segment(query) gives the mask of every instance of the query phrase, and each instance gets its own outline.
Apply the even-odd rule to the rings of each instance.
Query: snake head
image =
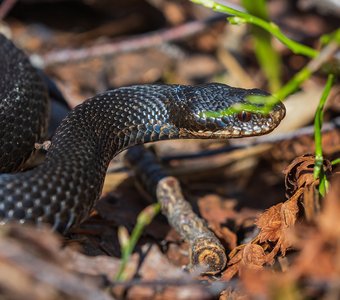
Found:
[[[180,134],[182,137],[201,138],[235,138],[255,136],[266,134],[270,132],[277,127],[285,115],[285,107],[281,102],[274,105],[271,111],[267,114],[261,113],[261,108],[264,104],[251,104],[260,110],[254,112],[244,111],[228,115],[221,113],[234,105],[245,104],[250,104],[247,96],[267,96],[270,94],[258,89],[244,89],[231,87],[227,85],[214,83],[192,87],[179,87],[177,91],[178,95],[177,99],[185,99],[178,102],[176,109],[178,118],[176,126],[180,127]]]

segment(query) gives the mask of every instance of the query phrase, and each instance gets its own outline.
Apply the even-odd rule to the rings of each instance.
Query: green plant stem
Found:
[[[287,83],[276,93],[271,96],[248,96],[249,104],[245,104],[235,105],[224,110],[216,112],[210,111],[205,112],[201,113],[201,117],[219,117],[229,115],[243,111],[247,111],[257,113],[268,114],[272,109],[275,104],[285,99],[289,95],[296,91],[302,83],[306,80],[312,75],[312,71],[307,67],[306,67],[301,70]],[[260,104],[260,107],[254,104]]]
[[[292,79],[287,82],[280,90],[273,94],[273,96],[279,100],[283,100],[288,96],[293,93],[300,87],[303,82],[307,80],[311,76],[313,72],[307,66],[294,75]]]
[[[313,57],[313,59],[288,82],[279,90],[271,96],[252,96],[248,97],[249,103],[241,105],[236,105],[221,111],[208,111],[200,113],[201,117],[212,117],[216,118],[233,114],[244,111],[267,114],[270,112],[275,104],[283,100],[298,89],[305,80],[306,80],[326,62],[331,58],[338,49],[340,41],[340,29],[327,36],[327,44],[320,52],[291,40],[283,35],[277,25],[251,15],[217,3],[216,1],[210,0],[190,0],[193,2],[198,3],[221,12],[222,12],[236,16],[231,19],[234,23],[241,22],[246,22],[257,25],[266,30],[278,38],[285,41],[287,46],[294,52]]]
[[[284,100],[288,96],[297,90],[305,80],[306,80],[315,72],[326,62],[330,59],[338,49],[338,45],[336,41],[332,41],[320,51],[318,56],[310,61],[306,66],[293,76],[293,78],[288,82],[278,91],[271,96],[248,96],[249,103],[240,105],[236,105],[228,108],[224,110],[216,112],[205,112],[201,113],[201,117],[219,117],[236,113],[243,111],[256,112],[260,113],[267,114],[271,111],[273,106],[280,101]]]
[[[340,163],[340,158],[338,158],[331,161],[332,166],[333,166]]]
[[[211,0],[191,0],[192,2],[200,4],[213,9],[216,11],[228,14],[233,16],[235,16],[227,19],[235,24],[240,23],[247,23],[252,24],[258,26],[262,28],[270,33],[285,45],[294,53],[303,55],[314,58],[318,55],[318,51],[314,49],[294,41],[284,35],[278,26],[272,22],[268,22],[262,19],[249,14],[249,13],[239,11],[221,4]]]
[[[331,89],[334,79],[333,74],[329,74],[326,84],[324,89],[318,106],[315,114],[314,123],[314,130],[315,152],[315,157],[314,174],[314,179],[318,179],[318,177],[320,181],[319,186],[319,191],[322,196],[324,196],[327,190],[328,183],[323,169],[323,161],[322,138],[321,131],[323,120],[323,109]]]
[[[263,29],[256,26],[252,26],[251,30],[254,41],[254,47],[256,56],[259,63],[268,81],[270,91],[275,92],[280,89],[281,85],[281,58],[275,50],[272,45],[272,37],[269,32],[268,32]],[[242,3],[249,13],[266,21],[269,21],[269,18],[266,6],[266,0],[242,0]]]
[[[340,44],[340,29],[338,29],[328,34],[325,34],[321,36],[320,41],[322,45],[325,45],[331,42],[337,42],[335,43]]]
[[[121,263],[118,271],[116,277],[116,281],[122,281],[126,279],[125,270],[127,264],[136,245],[139,239],[142,234],[145,227],[150,224],[154,217],[159,213],[160,209],[160,204],[156,203],[147,207],[139,214],[137,218],[137,222],[131,234],[130,238],[128,238],[128,234],[126,233],[123,234],[123,242],[121,239],[121,250],[122,254]],[[122,229],[119,230],[122,232]]]

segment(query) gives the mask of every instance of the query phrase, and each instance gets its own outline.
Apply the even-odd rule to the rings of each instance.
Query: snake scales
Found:
[[[45,161],[34,169],[19,173],[7,173],[20,170],[26,159],[30,156],[36,142],[43,141],[46,130],[49,107],[46,89],[35,69],[30,64],[25,54],[6,38],[0,34],[0,171],[5,174],[0,174],[0,219],[3,224],[14,219],[20,222],[50,223],[54,229],[63,232],[84,220],[100,195],[107,167],[111,159],[122,150],[134,145],[159,140],[186,138],[206,138],[223,139],[264,134],[273,130],[285,115],[285,108],[281,103],[277,104],[269,115],[244,112],[238,114],[216,118],[203,118],[200,113],[204,111],[218,111],[237,103],[245,103],[248,95],[266,95],[263,91],[256,89],[247,90],[216,83],[197,86],[169,85],[139,85],[119,88],[94,96],[75,108],[62,123],[54,134]]]

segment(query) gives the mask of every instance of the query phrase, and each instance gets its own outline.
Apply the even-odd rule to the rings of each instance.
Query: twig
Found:
[[[238,82],[242,83],[242,87],[245,88],[252,88],[256,85],[254,81],[250,76],[242,67],[237,60],[230,52],[228,49],[223,49],[221,46],[218,50],[217,55],[219,60],[224,66],[231,74],[232,76],[230,77],[236,78]]]
[[[120,282],[110,282],[109,285],[112,286],[123,286],[124,288],[128,288],[136,286],[159,287],[169,287],[174,286],[181,287],[190,286],[203,287],[209,292],[213,295],[218,295],[223,290],[228,288],[231,289],[235,289],[240,286],[237,280],[233,279],[229,281],[221,281],[209,282],[195,279],[189,276],[181,278],[177,279],[168,278],[163,280],[147,280],[133,279],[128,281]]]
[[[203,150],[197,153],[185,153],[170,155],[166,155],[159,158],[162,163],[167,163],[173,160],[181,160],[198,159],[230,152],[241,149],[248,148],[261,144],[271,144],[293,139],[298,138],[305,135],[312,135],[314,132],[314,126],[310,125],[290,132],[271,135],[254,138],[251,141],[243,142],[237,145],[230,145],[216,149],[210,150]],[[340,128],[340,117],[337,117],[329,122],[323,124],[322,132],[326,132]],[[127,168],[121,165],[110,167],[107,173],[126,172]]]
[[[294,76],[289,82],[274,95],[276,99],[285,99],[288,95],[292,93],[306,80],[315,72],[319,70],[327,61],[329,61],[339,48],[339,44],[335,41],[332,41],[321,50],[318,55],[313,59],[302,69],[297,73]]]
[[[160,280],[149,280],[133,279],[128,281],[120,282],[109,282],[108,284],[113,288],[117,287],[118,288],[129,289],[129,288],[138,286],[143,287],[148,287],[158,291],[158,296],[160,290],[170,288],[174,289],[174,291],[171,295],[173,299],[175,298],[177,299],[176,295],[182,294],[184,293],[188,295],[195,295],[200,294],[199,299],[209,299],[218,297],[223,290],[227,290],[231,291],[236,290],[240,290],[241,286],[239,281],[235,279],[232,279],[228,281],[215,281],[199,280],[194,278],[193,274],[183,274],[186,276],[182,276],[174,278],[167,278]],[[189,296],[190,299],[193,298]]]
[[[144,49],[161,45],[167,42],[179,40],[196,34],[206,29],[210,24],[224,19],[226,15],[220,14],[216,14],[204,20],[197,20],[183,24],[173,28],[160,30],[137,36],[120,41],[106,44],[93,46],[88,48],[74,49],[65,49],[57,51],[52,51],[44,55],[40,59],[44,68],[52,65],[72,62],[104,56],[112,55]]]
[[[207,227],[204,221],[194,213],[191,206],[185,199],[177,179],[168,175],[167,173],[158,162],[153,152],[146,150],[142,145],[128,150],[126,157],[127,161],[131,165],[144,187],[146,187],[147,191],[156,196],[157,200],[161,206],[162,212],[167,218],[170,224],[181,236],[185,240],[190,244],[190,257],[191,265],[200,269],[200,272],[207,274],[215,274],[221,272],[227,263],[227,259],[224,248],[220,242],[212,232]]]
[[[179,181],[174,177],[168,176],[159,181],[157,185],[157,199],[161,206],[163,214],[167,217],[168,221],[171,225],[190,245],[190,260],[193,267],[201,269],[202,273],[213,275],[222,271],[226,265],[227,259],[224,248],[217,238],[208,228],[205,222],[194,213],[190,204],[185,199],[182,193]]]
[[[1,3],[0,8],[0,20],[3,20],[7,15],[14,5],[16,4],[17,0],[5,0]]]
[[[322,66],[324,64],[334,56],[339,49],[339,43],[336,41],[332,41],[327,45],[323,48],[321,50],[316,58],[312,60],[307,64],[307,68],[312,72],[315,72],[319,70]]]
[[[210,150],[204,150],[197,153],[186,153],[175,155],[167,155],[162,157],[161,160],[163,162],[168,162],[172,160],[177,160],[194,159],[226,153],[240,149],[247,148],[261,144],[270,143],[270,144],[292,139],[297,138],[304,135],[312,135],[314,132],[314,126],[307,126],[291,132],[277,134],[275,135],[271,135],[254,138],[250,141],[245,142],[241,144],[235,145],[230,145],[216,149]],[[324,124],[323,127],[322,132],[330,131],[340,127],[340,116],[331,121]]]

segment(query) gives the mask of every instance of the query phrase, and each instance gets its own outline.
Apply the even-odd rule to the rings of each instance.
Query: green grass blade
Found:
[[[255,25],[267,31],[275,37],[290,49],[294,53],[303,55],[314,58],[318,55],[318,51],[314,49],[294,41],[284,35],[278,26],[272,22],[269,22],[245,12],[242,12],[237,10],[218,3],[217,1],[207,0],[191,0],[191,1],[213,9],[213,10],[231,15],[237,17],[237,23],[247,23]]]
[[[270,91],[275,92],[280,89],[281,85],[281,67],[282,65],[280,57],[273,47],[271,34],[263,29],[256,26],[252,26],[251,30],[255,45],[254,46],[256,56],[259,63],[268,81]],[[269,21],[269,18],[266,6],[266,0],[243,0],[242,3],[249,13],[255,16],[259,17],[264,20]]]
[[[320,179],[319,187],[319,191],[322,196],[324,196],[327,190],[328,183],[323,169],[323,159],[322,140],[322,136],[321,131],[323,120],[323,110],[334,80],[333,74],[329,74],[326,84],[324,89],[318,106],[315,114],[314,123],[314,130],[315,152],[315,157],[314,174],[314,179]]]
[[[340,163],[340,158],[338,158],[331,161],[332,166],[333,166]]]
[[[117,281],[122,281],[126,279],[125,269],[127,264],[136,245],[139,239],[142,234],[145,227],[150,224],[154,217],[159,213],[160,209],[160,204],[156,203],[147,207],[139,214],[137,218],[137,222],[129,238],[127,231],[124,227],[119,227],[118,235],[120,240],[122,256],[121,261],[120,267],[117,273],[116,278]]]

